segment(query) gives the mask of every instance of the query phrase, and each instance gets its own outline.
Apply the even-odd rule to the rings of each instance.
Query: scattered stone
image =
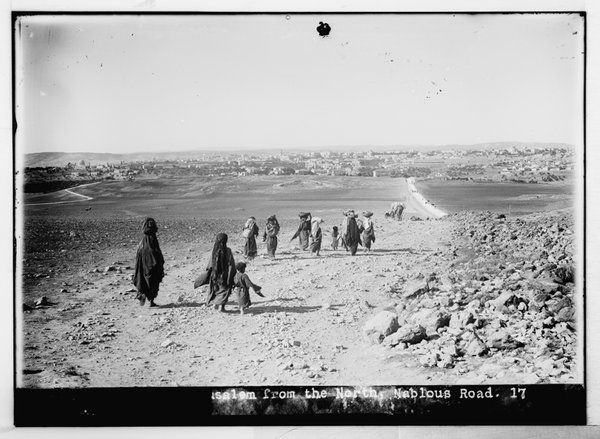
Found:
[[[440,355],[439,356],[439,360],[437,363],[437,367],[442,368],[450,368],[454,366],[454,363],[453,356],[448,354],[442,354]]]
[[[35,301],[35,305],[36,307],[47,306],[51,304],[46,296],[42,296]]]
[[[428,283],[424,280],[415,279],[408,282],[404,285],[404,293],[401,295],[405,298],[410,298],[415,296],[420,295],[428,291]]]
[[[558,312],[555,317],[556,321],[561,322],[569,322],[573,321],[575,313],[575,309],[569,306],[567,306],[558,311]]]
[[[175,344],[172,340],[168,339],[167,339],[161,343],[161,347],[165,348],[168,347],[169,347]]]
[[[476,322],[472,312],[465,310],[466,311],[461,311],[457,313],[452,314],[449,322],[449,326],[456,329],[465,328],[468,324]]]
[[[427,367],[436,367],[439,360],[439,355],[435,352],[429,352],[419,357],[419,363],[424,366]]]
[[[566,264],[564,265],[558,266],[554,272],[557,282],[563,285],[567,283],[571,283],[574,282],[574,270],[572,264]]]
[[[381,344],[385,337],[383,334],[376,332],[374,332],[367,335],[367,339],[373,344]]]
[[[436,333],[438,329],[449,325],[451,316],[448,313],[434,309],[424,308],[409,316],[408,321],[424,327],[428,335]]]
[[[401,343],[414,344],[418,343],[425,339],[427,335],[425,328],[417,324],[409,324],[400,328],[394,333],[388,336],[390,345],[394,346]]]
[[[485,344],[479,337],[475,335],[465,347],[465,353],[471,356],[482,356],[489,350]]]
[[[363,333],[369,338],[371,338],[372,334],[376,334],[376,339],[379,339],[378,334],[384,337],[395,332],[398,328],[398,318],[396,314],[388,311],[381,311],[379,314],[367,321],[363,329]]]

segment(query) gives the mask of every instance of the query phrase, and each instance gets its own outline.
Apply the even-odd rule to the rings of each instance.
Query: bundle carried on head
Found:
[[[256,221],[254,217],[250,216],[247,220],[244,227],[247,228],[252,228]]]
[[[312,232],[313,236],[316,236],[318,229],[319,231],[320,225],[320,224],[324,222],[321,218],[317,217],[313,217],[311,223],[311,234]]]
[[[369,218],[373,216],[373,212],[369,211],[363,211],[362,215],[367,218]]]

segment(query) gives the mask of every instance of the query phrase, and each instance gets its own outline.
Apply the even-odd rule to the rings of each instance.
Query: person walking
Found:
[[[235,291],[237,296],[238,306],[238,311],[243,315],[245,310],[251,306],[251,303],[249,291],[251,287],[257,295],[261,297],[265,297],[261,292],[262,287],[259,286],[253,283],[250,278],[245,272],[247,265],[243,262],[238,262],[236,265],[237,272],[234,279]]]
[[[210,272],[210,279],[206,302],[207,306],[213,306],[221,312],[225,312],[225,306],[229,298],[232,289],[234,285],[236,271],[235,262],[232,251],[227,245],[228,236],[224,233],[218,233],[216,238],[208,265],[206,270]]]
[[[298,229],[291,239],[292,242],[297,236],[299,239],[299,245],[302,250],[307,250],[309,245],[309,241],[311,226],[311,214],[308,212],[301,212],[299,215],[300,219],[300,223]]]
[[[333,226],[331,235],[332,237],[331,246],[333,250],[337,250],[338,248],[340,237],[339,233],[338,228],[337,226]]]
[[[254,217],[250,217],[246,222],[242,233],[246,240],[244,248],[244,255],[247,260],[253,260],[257,253],[257,249],[256,238],[259,234],[259,229],[257,225]]]
[[[362,223],[364,228],[362,234],[362,242],[366,253],[370,252],[371,247],[372,243],[375,243],[375,238],[374,225],[372,219],[373,213],[369,211],[365,211],[363,214],[364,219]]]
[[[361,246],[362,244],[360,236],[360,231],[356,221],[357,216],[353,210],[349,210],[344,213],[345,217],[342,226],[342,239],[352,256],[356,254],[359,243]]]
[[[318,217],[313,217],[311,223],[311,236],[310,253],[316,253],[316,257],[320,255],[320,252],[322,240],[322,231],[320,226],[324,221]]]
[[[266,242],[267,251],[270,258],[275,258],[275,253],[277,248],[278,242],[277,236],[280,230],[280,227],[277,219],[275,215],[273,215],[268,218],[265,226],[265,230],[263,236],[263,242]]]
[[[158,228],[156,222],[153,218],[148,217],[145,220],[142,228],[143,236],[137,248],[135,268],[133,282],[137,290],[136,298],[142,307],[148,299],[151,307],[157,306],[154,301],[157,296],[160,284],[164,276],[164,258],[159,245],[156,235]]]

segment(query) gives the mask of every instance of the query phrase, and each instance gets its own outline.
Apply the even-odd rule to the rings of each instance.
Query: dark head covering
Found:
[[[164,259],[156,236],[157,226],[154,219],[149,217],[144,220],[142,229],[143,235],[136,254],[136,263],[133,281],[140,294],[145,294],[147,298],[152,299],[155,297],[158,290],[158,285],[161,281],[164,275]]]
[[[211,257],[212,265],[212,270],[211,277],[214,281],[220,277],[226,282],[227,281],[228,271],[227,262],[228,264],[227,251],[227,242],[228,238],[227,234],[223,233],[217,234]]]
[[[238,272],[244,273],[247,265],[243,262],[238,262],[235,267]]]
[[[158,229],[156,222],[153,218],[149,217],[147,217],[144,222],[143,227],[143,233],[146,234],[157,234],[155,233],[159,230]]]
[[[356,216],[352,213],[347,214],[347,220],[345,223],[347,229],[343,232],[345,237],[345,241],[348,246],[352,246],[358,243],[362,244],[360,238],[360,233],[359,228],[356,221]]]

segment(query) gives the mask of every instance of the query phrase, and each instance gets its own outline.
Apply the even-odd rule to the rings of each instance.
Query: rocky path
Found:
[[[250,293],[254,304],[244,316],[238,314],[232,301],[226,314],[204,307],[204,289],[193,290],[191,286],[211,247],[207,241],[193,246],[189,242],[173,240],[162,248],[167,257],[166,275],[155,308],[138,306],[132,283],[131,241],[110,252],[97,252],[93,258],[68,252],[73,258],[50,273],[38,273],[27,264],[27,293],[24,298],[23,329],[22,385],[40,387],[291,385],[478,383],[491,380],[498,382],[546,382],[577,380],[574,315],[559,311],[572,303],[572,278],[561,284],[540,274],[560,266],[561,260],[549,268],[536,259],[488,270],[477,257],[493,259],[494,255],[481,253],[481,245],[469,248],[474,239],[481,240],[487,223],[493,225],[499,241],[493,246],[493,237],[484,238],[503,260],[511,262],[501,243],[513,241],[505,221],[489,217],[479,225],[468,218],[455,217],[437,221],[380,221],[377,226],[377,241],[372,254],[358,253],[354,258],[342,250],[330,251],[327,236],[320,258],[281,243],[277,259],[258,257],[246,269],[252,280],[263,287],[264,299]],[[566,250],[555,243],[544,261]],[[545,297],[536,294],[535,282],[545,282]],[[390,317],[383,327],[372,319]],[[538,230],[533,227],[519,227],[527,233]],[[526,337],[536,342],[523,346]]]

